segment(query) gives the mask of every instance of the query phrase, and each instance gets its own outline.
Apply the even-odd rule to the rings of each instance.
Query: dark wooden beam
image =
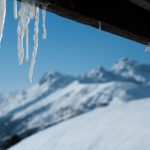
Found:
[[[47,10],[59,15],[76,21],[85,24],[98,28],[99,28],[99,23],[101,20],[101,29],[105,31],[110,32],[129,39],[134,40],[141,43],[146,44],[150,43],[150,11],[147,11],[148,7],[144,8],[146,2],[150,4],[147,0],[143,0],[144,3],[139,3],[137,4],[136,0],[91,0],[93,1],[85,0],[38,0],[38,4],[41,8],[41,3],[48,2],[49,2],[48,8]],[[137,2],[142,1],[140,0]]]
[[[150,0],[130,0],[131,2],[139,6],[140,7],[141,7],[149,11],[150,11]]]

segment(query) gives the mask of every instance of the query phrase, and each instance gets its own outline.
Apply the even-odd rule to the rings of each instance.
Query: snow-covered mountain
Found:
[[[77,77],[73,77],[56,72],[50,72],[45,74],[37,84],[32,87],[21,92],[10,94],[0,95],[0,137],[1,141],[0,145],[3,145],[3,147],[7,147],[36,132],[61,122],[79,115],[93,110],[99,107],[105,107],[114,103],[124,103],[128,102],[132,100],[139,100],[150,97],[150,65],[142,65],[135,61],[125,58],[119,60],[109,71],[101,67],[95,69],[89,72],[84,74]]]
[[[24,140],[20,143],[9,149],[12,150],[70,150],[150,150],[150,121],[149,117],[150,113],[150,98],[148,99],[141,99],[140,101],[136,100],[129,103],[118,105],[114,104],[108,107],[105,107],[100,109],[96,109],[93,111],[59,124],[34,135]]]
[[[133,81],[141,83],[145,83],[150,81],[150,74],[149,76],[150,69],[150,65],[144,64],[139,64],[137,61],[128,59],[129,58],[123,58],[116,62],[116,64],[112,67],[111,71],[122,76],[124,78],[130,80],[128,81]]]

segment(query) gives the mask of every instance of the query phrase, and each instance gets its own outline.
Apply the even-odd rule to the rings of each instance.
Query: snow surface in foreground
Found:
[[[11,148],[10,150],[150,150],[150,117],[149,119],[150,113],[150,99],[142,99],[144,100],[139,100],[126,103],[118,105],[114,103],[111,106],[97,109],[89,113],[80,116],[45,130],[28,138],[17,145]]]

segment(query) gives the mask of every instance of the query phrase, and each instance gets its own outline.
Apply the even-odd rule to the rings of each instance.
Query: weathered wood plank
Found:
[[[48,11],[50,11],[61,16],[74,20],[81,23],[89,25],[94,27],[99,28],[99,21],[103,22],[102,23],[101,29],[105,31],[110,32],[129,39],[137,41],[141,43],[146,44],[150,43],[150,12],[143,8],[143,6],[139,7],[140,4],[136,5],[130,1],[135,1],[133,0],[94,0],[90,1],[88,0],[38,0],[38,5],[41,7],[40,3],[49,2]],[[148,0],[143,0],[146,1],[150,1]]]

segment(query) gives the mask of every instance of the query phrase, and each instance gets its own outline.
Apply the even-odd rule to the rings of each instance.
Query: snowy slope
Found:
[[[9,150],[150,150],[150,121],[149,117],[150,113],[150,99],[142,99],[139,101],[136,100],[129,103],[123,104],[117,105],[119,104],[114,104],[108,107],[100,108],[96,109],[93,111],[57,125],[47,129],[24,140],[20,143]]]
[[[7,142],[13,141],[12,137],[15,136],[20,140],[30,135],[48,127],[59,123],[63,121],[82,114],[93,110],[99,107],[104,107],[114,104],[126,103],[132,100],[139,100],[150,97],[150,65],[141,65],[134,61],[127,59],[120,59],[109,71],[101,67],[93,70],[78,77],[74,77],[66,75],[56,72],[50,72],[45,74],[37,84],[32,87],[21,92],[14,93],[10,94],[0,95],[0,140],[0,146]]]

